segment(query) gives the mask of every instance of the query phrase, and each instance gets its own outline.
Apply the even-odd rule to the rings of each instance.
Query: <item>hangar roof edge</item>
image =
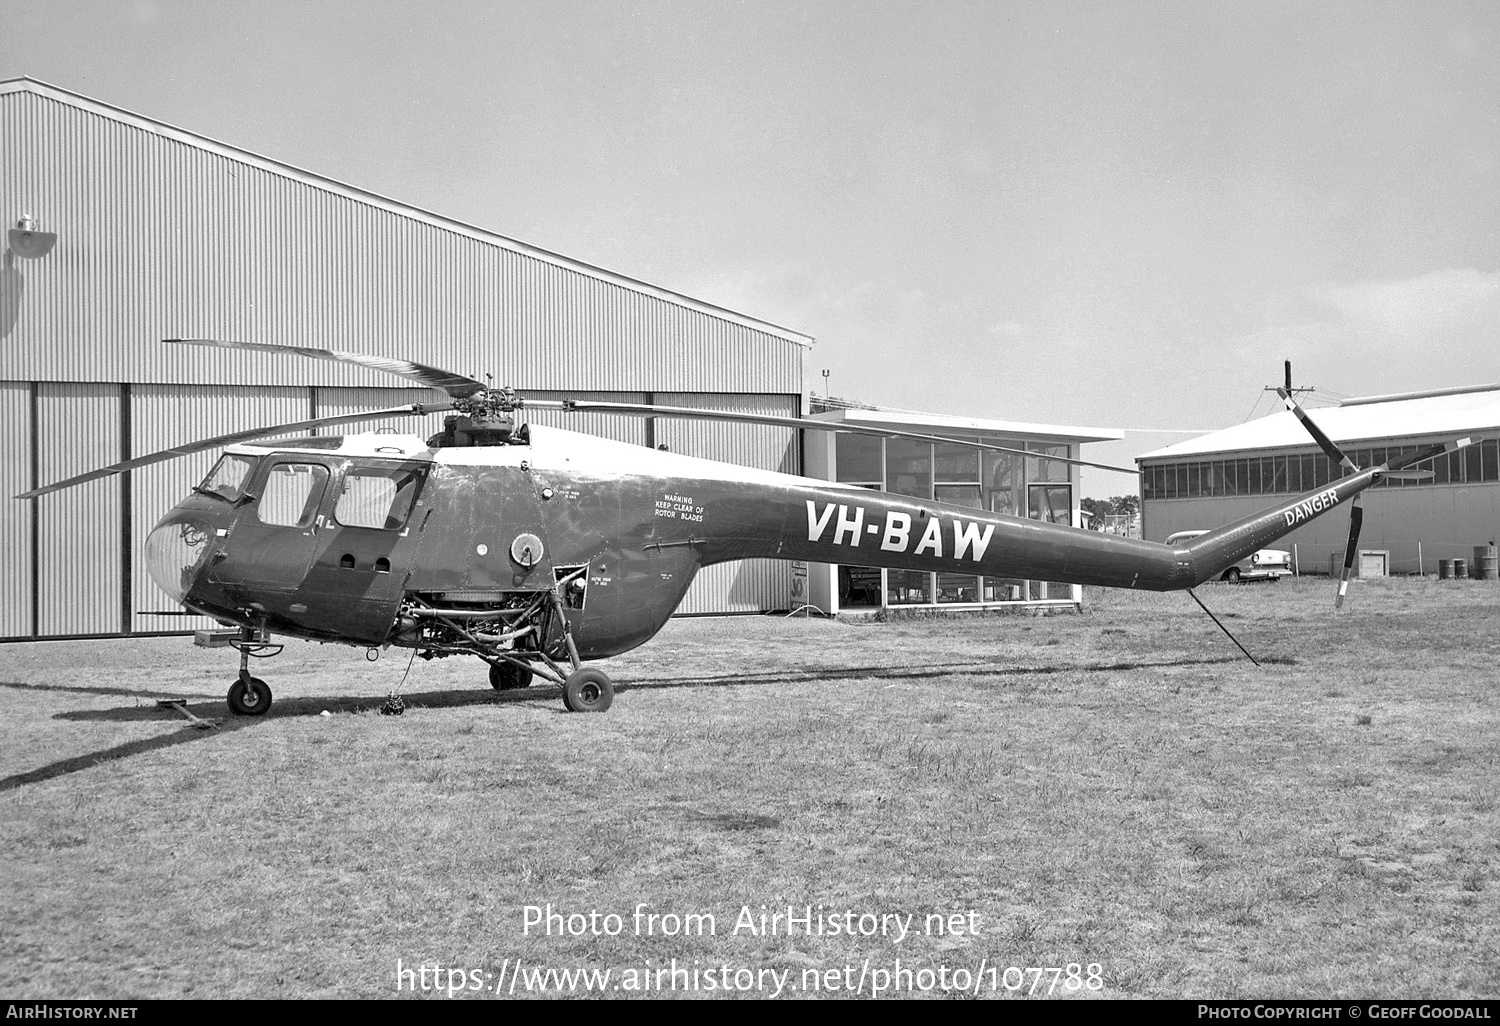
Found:
[[[458,233],[708,314],[771,334],[806,348],[812,348],[814,336],[597,266],[340,181],[317,172],[223,142],[27,76],[0,80],[0,96],[18,93],[29,93],[95,113],[149,132],[257,166],[267,170],[403,216],[412,217]]]
[[[1475,431],[1500,428],[1500,384],[1496,384],[1347,399],[1337,406],[1307,410],[1312,419],[1335,443],[1389,439],[1413,436],[1458,435]],[[1310,447],[1316,444],[1290,411],[1282,412],[1192,438],[1136,457],[1137,462],[1252,451]]]

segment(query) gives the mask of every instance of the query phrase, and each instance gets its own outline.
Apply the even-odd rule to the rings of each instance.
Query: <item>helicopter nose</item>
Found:
[[[160,588],[178,602],[183,602],[190,591],[209,549],[208,542],[213,532],[204,524],[193,520],[164,520],[148,536],[145,544],[144,559],[148,573]]]

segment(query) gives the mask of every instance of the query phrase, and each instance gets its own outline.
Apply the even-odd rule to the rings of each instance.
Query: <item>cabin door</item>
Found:
[[[323,519],[319,514],[334,468],[316,456],[289,455],[270,458],[246,491],[250,497],[212,559],[208,576],[211,581],[233,588],[247,586],[275,592],[292,592],[300,588],[314,559],[323,529]]]
[[[415,568],[422,532],[432,511],[422,497],[430,466],[426,463],[361,459],[347,463],[333,486],[312,563],[306,575],[301,600],[306,606],[308,619],[345,637],[374,644],[384,640],[395,619],[406,583]]]

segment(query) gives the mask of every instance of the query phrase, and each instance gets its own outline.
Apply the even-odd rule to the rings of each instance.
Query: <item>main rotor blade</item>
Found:
[[[1356,495],[1350,509],[1350,531],[1347,542],[1345,559],[1335,603],[1336,610],[1341,609],[1346,597],[1347,589],[1357,551],[1358,541],[1362,525],[1363,514],[1362,503],[1362,495]]]
[[[464,398],[487,389],[486,385],[471,378],[419,363],[330,349],[263,343],[195,338],[164,339],[168,343],[289,354],[355,365],[386,372],[425,385],[441,389],[454,399]]]
[[[1285,388],[1278,387],[1276,391],[1290,411],[1292,411],[1320,447],[1336,464],[1340,464],[1357,473],[1360,468],[1316,425]]]
[[[448,411],[453,408],[451,403],[441,402],[433,404],[417,404],[371,411],[322,417],[298,422],[238,431],[188,443],[134,458],[88,472],[17,495],[16,499],[30,499],[145,466],[255,438],[291,434],[316,427],[374,419],[383,419]]]
[[[547,408],[569,411],[604,411],[646,416],[669,416],[721,420],[807,430],[817,430],[898,438],[957,445],[983,450],[1011,453],[1035,459],[1049,460],[1134,475],[1138,475],[1138,469],[1120,467],[957,438],[886,428],[781,416],[666,406],[587,400],[528,400],[524,402],[524,407]]]

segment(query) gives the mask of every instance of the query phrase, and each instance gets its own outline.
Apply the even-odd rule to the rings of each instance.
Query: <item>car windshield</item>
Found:
[[[250,457],[230,454],[222,457],[202,482],[193,489],[197,492],[221,498],[230,502],[237,502],[244,494],[244,485],[257,459]]]

